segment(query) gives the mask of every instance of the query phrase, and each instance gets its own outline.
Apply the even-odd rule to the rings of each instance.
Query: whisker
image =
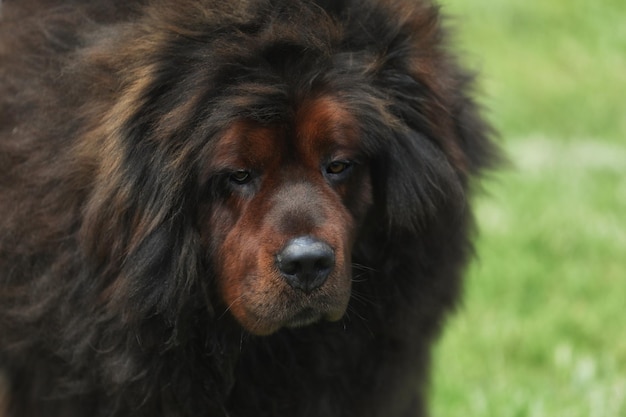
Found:
[[[366,305],[375,305],[375,304],[374,300],[363,294],[355,291],[353,289],[351,296],[354,300]]]
[[[370,335],[372,337],[374,336],[374,332],[373,332],[368,324],[368,320],[360,314],[359,313],[358,311],[353,308],[349,306],[347,311],[343,322],[344,328],[344,330],[347,330],[347,325],[346,321],[354,321],[350,315],[350,314],[354,314],[359,320],[359,322],[363,325]]]
[[[246,332],[242,330],[240,334],[240,340],[239,351],[242,352],[243,350],[243,346],[245,339],[247,339],[249,336]]]
[[[369,272],[378,272],[378,270],[369,266],[361,264],[356,263],[352,263],[352,265],[353,269],[358,270]]]
[[[231,309],[232,306],[236,303],[242,298],[244,294],[241,294],[234,300],[230,303],[224,311],[217,319],[217,320],[221,320]]]

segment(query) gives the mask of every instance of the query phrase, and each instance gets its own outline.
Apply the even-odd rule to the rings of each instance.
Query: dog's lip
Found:
[[[347,306],[339,303],[335,299],[335,302],[329,303],[325,302],[308,304],[302,306],[297,310],[289,315],[289,317],[284,320],[284,327],[294,328],[307,326],[322,320],[331,321],[339,321],[343,316]]]
[[[316,309],[311,307],[307,307],[302,309],[290,317],[285,323],[285,327],[292,328],[302,327],[307,326],[314,323],[318,321],[323,318],[323,313]]]

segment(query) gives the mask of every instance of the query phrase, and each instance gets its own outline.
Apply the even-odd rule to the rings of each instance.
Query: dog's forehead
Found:
[[[295,133],[297,144],[303,153],[313,153],[324,147],[327,152],[338,149],[355,151],[359,146],[357,128],[357,124],[354,117],[341,101],[331,96],[322,96],[307,101],[298,109],[295,119]]]
[[[318,165],[320,158],[330,157],[337,153],[357,153],[359,146],[357,127],[354,117],[339,100],[330,96],[320,96],[303,101],[286,121],[274,123],[263,123],[245,118],[236,120],[221,134],[214,145],[212,159],[217,168],[263,168],[277,162],[310,162]]]

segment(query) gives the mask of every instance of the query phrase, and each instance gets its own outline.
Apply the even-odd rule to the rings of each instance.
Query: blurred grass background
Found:
[[[456,32],[455,44],[460,46],[467,64],[480,72],[480,87],[489,118],[500,132],[502,144],[513,164],[482,183],[486,192],[475,200],[481,233],[477,243],[478,257],[471,267],[463,305],[451,319],[436,350],[432,392],[433,417],[626,417],[626,0],[440,0]]]

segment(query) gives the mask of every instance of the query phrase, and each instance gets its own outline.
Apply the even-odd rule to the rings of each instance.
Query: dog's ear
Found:
[[[432,79],[423,80],[407,69],[387,68],[379,73],[378,87],[389,97],[388,110],[398,122],[393,128],[393,137],[383,149],[385,149],[384,168],[387,175],[386,193],[387,213],[392,225],[419,231],[430,219],[447,217],[434,215],[442,210],[449,210],[448,216],[452,221],[462,215],[467,206],[466,195],[471,179],[499,162],[498,150],[490,139],[491,129],[481,116],[479,106],[470,97],[473,78],[459,71],[443,86]]]
[[[381,156],[376,163],[382,174],[374,181],[378,183],[376,194],[383,199],[389,230],[406,231],[413,233],[421,233],[433,219],[442,217],[441,211],[464,209],[465,199],[463,187],[454,169],[442,151],[424,136],[409,129],[403,132],[395,132],[394,138],[389,138]]]
[[[91,269],[88,273],[95,277],[93,288],[99,301],[130,320],[134,317],[145,317],[156,313],[174,316],[182,306],[176,304],[184,292],[189,292],[196,281],[199,268],[199,237],[194,222],[194,187],[184,178],[193,178],[187,171],[178,166],[168,157],[168,153],[135,131],[127,130],[125,135],[107,138],[110,152],[101,152],[100,165],[83,212],[83,220],[79,234],[86,263]]]

